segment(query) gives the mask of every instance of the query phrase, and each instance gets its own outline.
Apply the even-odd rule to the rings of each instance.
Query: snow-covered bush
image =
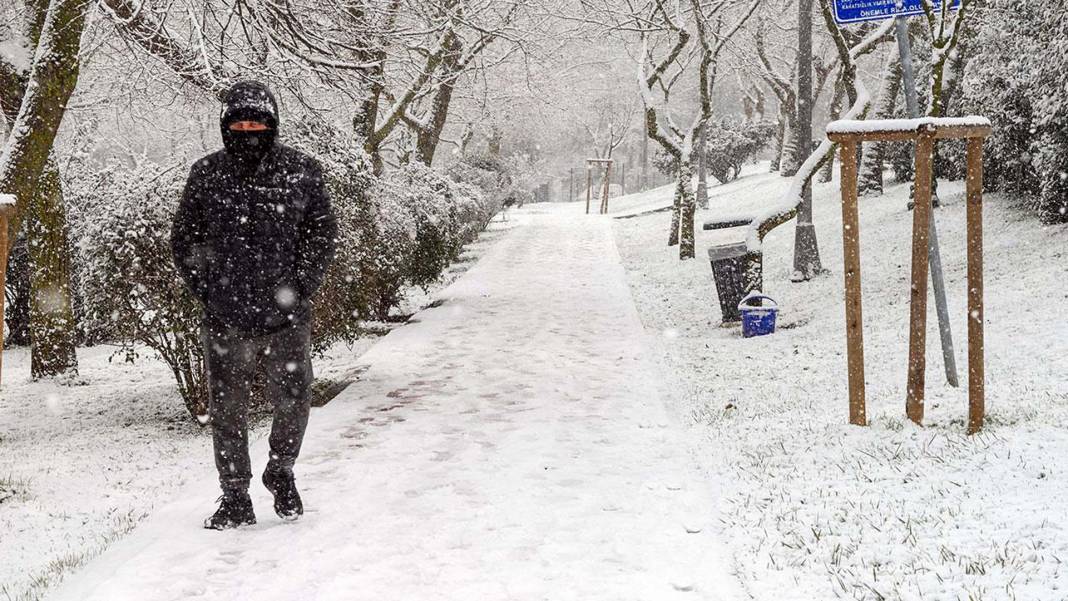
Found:
[[[457,259],[464,245],[473,241],[496,211],[476,186],[459,183],[421,163],[411,163],[387,176],[380,184],[379,191],[381,196],[394,199],[413,217],[415,224],[415,244],[408,273],[408,283],[426,288],[438,279],[448,265]]]
[[[770,143],[776,134],[776,125],[768,121],[744,122],[734,119],[724,119],[710,127],[705,148],[705,157],[707,173],[721,183],[726,183],[737,178],[743,165],[750,160]],[[665,152],[658,151],[654,157],[653,164],[663,174],[674,177],[678,169],[677,161]]]
[[[485,211],[490,211],[486,219],[486,224],[497,213],[507,200],[519,205],[533,200],[533,194],[526,188],[522,186],[523,178],[520,172],[531,169],[529,162],[522,156],[514,157],[506,160],[491,154],[476,154],[467,154],[448,169],[448,175],[456,182],[468,184],[480,190],[485,204]],[[481,224],[479,230],[484,228],[485,224]]]
[[[474,240],[492,218],[499,206],[482,194],[479,187],[466,184],[417,162],[405,165],[377,179],[373,176],[368,158],[346,133],[326,125],[305,123],[296,126],[290,143],[316,156],[322,163],[341,228],[337,260],[327,275],[316,311],[316,341],[321,348],[339,340],[351,341],[359,332],[356,318],[386,320],[402,300],[405,288],[411,285],[427,287],[438,279],[449,264],[457,258],[463,245]]]
[[[724,120],[710,130],[705,148],[706,162],[709,174],[721,183],[726,183],[738,177],[742,166],[770,143],[776,134],[776,125],[770,121],[740,122],[736,120]]]
[[[313,324],[315,347],[320,351],[339,341],[353,342],[361,333],[359,320],[371,318],[385,318],[401,300],[414,250],[416,230],[414,218],[395,197],[381,194],[381,182],[373,175],[369,159],[347,134],[326,124],[308,121],[291,126],[286,142],[316,157],[323,166],[328,190],[339,225],[336,257],[316,298]]]
[[[1033,206],[1049,221],[1068,221],[1068,97],[1065,93],[1065,71],[1068,67],[1068,14],[1059,0],[988,0],[976,20],[979,30],[965,69],[962,85],[961,110],[990,117],[995,131],[985,147],[986,187],[1020,193],[1034,199]]]
[[[183,285],[172,259],[169,245],[171,222],[185,182],[186,171],[177,165],[162,167],[149,163],[139,163],[132,168],[114,163],[102,168],[80,169],[77,185],[71,191],[71,221],[75,234],[78,295],[81,299],[82,325],[88,340],[113,342],[120,345],[118,355],[129,361],[135,360],[142,345],[154,351],[172,370],[180,394],[192,416],[207,415],[207,393],[199,332],[201,310],[199,304]]]

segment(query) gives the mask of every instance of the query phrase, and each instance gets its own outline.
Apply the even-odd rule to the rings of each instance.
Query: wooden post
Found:
[[[906,405],[906,414],[914,423],[921,424],[924,416],[927,297],[927,287],[929,260],[929,238],[932,201],[933,156],[935,140],[933,131],[922,131],[917,139],[915,155],[916,173],[914,200],[912,264],[908,371]]]
[[[921,424],[924,416],[927,285],[931,253],[929,242],[933,231],[931,227],[934,149],[937,139],[967,139],[967,217],[969,364],[969,403],[968,434],[981,431],[985,417],[983,269],[982,212],[983,142],[991,133],[991,127],[985,123],[961,125],[945,124],[918,124],[917,130],[903,129],[888,122],[885,130],[848,131],[829,128],[828,139],[841,145],[841,172],[847,340],[847,355],[849,371],[850,423],[865,424],[865,400],[857,196],[857,165],[858,145],[864,141],[916,141],[915,211],[913,217],[909,349],[906,413],[912,421]]]
[[[857,177],[858,142],[851,140],[842,142],[840,150],[842,201],[846,321],[847,353],[849,398],[849,420],[852,425],[867,425],[866,412],[865,383],[863,346],[862,298],[861,285]]]
[[[592,191],[592,165],[587,161],[586,171],[587,169],[587,181],[586,210],[586,214],[589,214],[590,210],[591,197]]]
[[[969,415],[967,433],[974,434],[982,430],[985,414],[984,321],[983,280],[982,188],[983,184],[983,138],[972,138],[967,140],[967,241],[968,325],[969,375]]]
[[[612,162],[610,161],[605,164],[606,174],[605,172],[604,184],[602,194],[602,200],[600,214],[608,214],[608,209],[609,193],[610,187]]]
[[[4,339],[3,332],[5,306],[5,300],[6,272],[8,260],[8,224],[9,216],[13,211],[13,205],[0,206],[0,382],[2,382],[2,360]]]

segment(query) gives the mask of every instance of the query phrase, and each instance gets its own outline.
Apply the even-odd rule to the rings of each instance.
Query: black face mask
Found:
[[[257,131],[236,131],[226,128],[223,134],[223,142],[228,153],[240,161],[256,163],[268,152],[273,145],[276,137],[276,131],[272,129]]]

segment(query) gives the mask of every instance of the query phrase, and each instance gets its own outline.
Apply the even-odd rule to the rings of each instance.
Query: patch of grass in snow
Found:
[[[18,500],[23,501],[29,498],[30,483],[29,479],[9,475],[7,476],[0,476],[0,507],[6,502],[10,502]]]
[[[148,513],[131,511],[115,516],[109,527],[109,531],[98,539],[94,544],[82,550],[62,554],[52,559],[43,568],[28,576],[28,585],[22,587],[21,593],[14,593],[5,585],[0,585],[0,591],[4,596],[5,601],[39,601],[49,589],[57,585],[69,574],[103,552],[111,543],[129,533]]]

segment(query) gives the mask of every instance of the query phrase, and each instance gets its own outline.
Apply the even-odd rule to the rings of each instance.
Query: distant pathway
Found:
[[[521,224],[493,246],[476,266],[440,295],[444,302],[387,336],[360,360],[369,366],[363,377],[327,406],[314,411],[297,474],[310,513],[294,524],[278,521],[260,484],[252,483],[259,523],[252,528],[220,533],[199,528],[217,494],[206,457],[203,479],[70,579],[48,599],[166,601],[182,599],[435,601],[728,599],[727,566],[712,532],[715,496],[691,473],[684,434],[662,408],[655,373],[646,359],[643,335],[606,218],[581,216],[573,205],[521,211],[511,216]],[[265,440],[253,445],[254,466],[262,470]]]

